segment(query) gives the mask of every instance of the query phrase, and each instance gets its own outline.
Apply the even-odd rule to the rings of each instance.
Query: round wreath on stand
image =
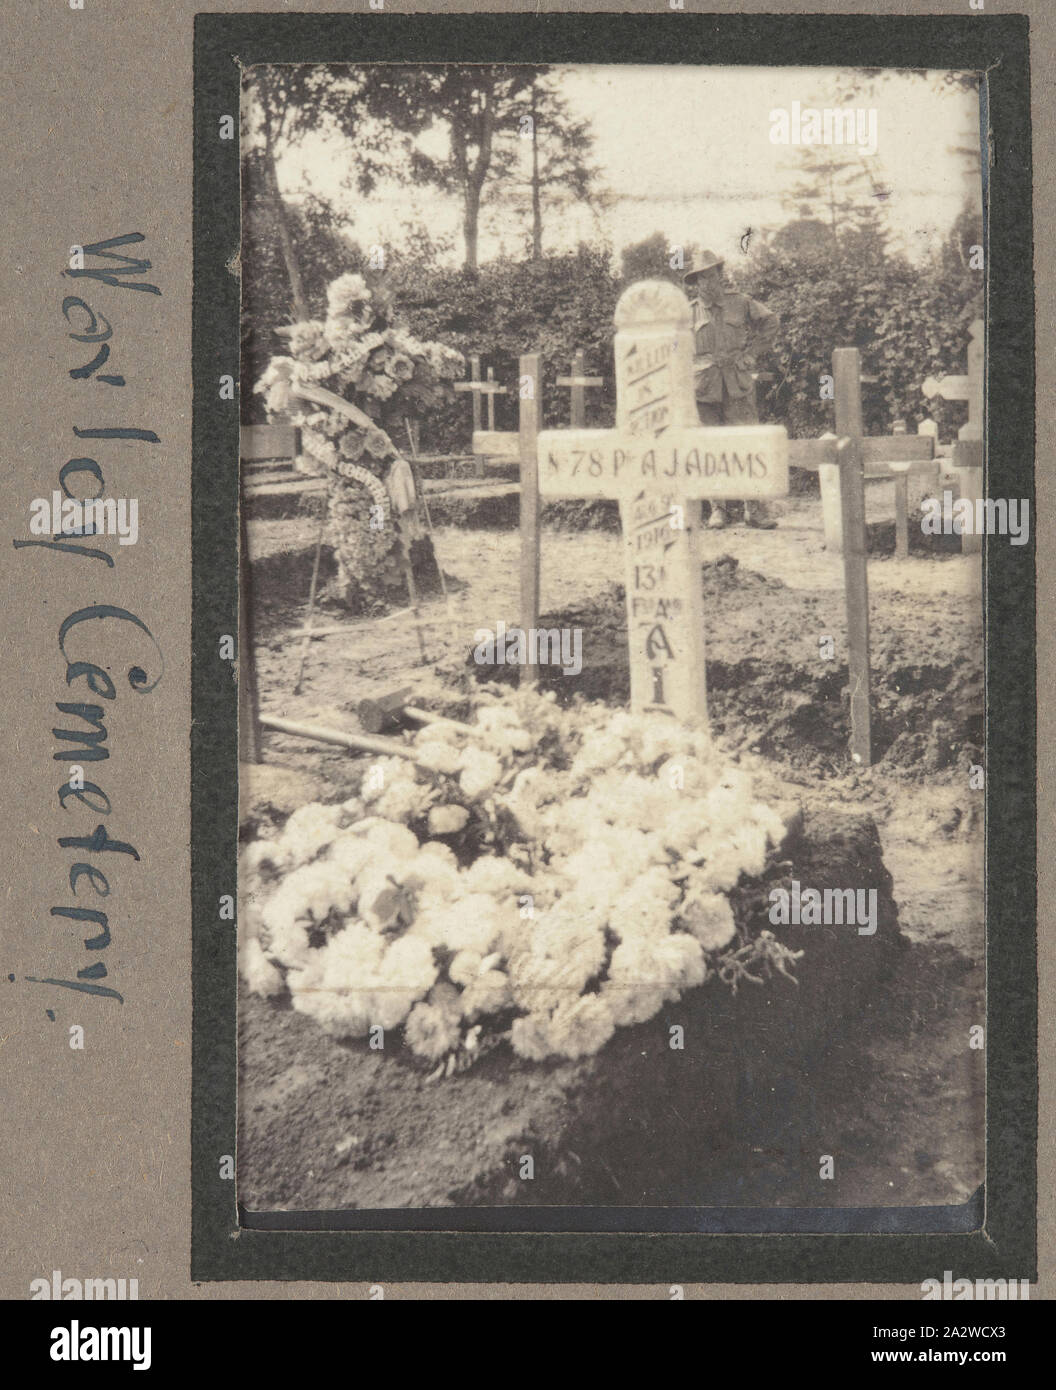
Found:
[[[289,339],[289,355],[273,357],[255,389],[264,394],[267,411],[301,427],[303,450],[324,469],[328,484],[328,521],[339,572],[330,596],[359,611],[387,605],[406,593],[406,576],[412,553],[421,588],[436,578],[436,562],[429,539],[421,534],[412,470],[393,441],[393,434],[452,395],[451,383],[465,373],[462,354],[438,342],[422,342],[392,321],[392,296],[381,286],[370,287],[362,275],[347,272],[328,286],[326,320],[306,320],[279,331]]]

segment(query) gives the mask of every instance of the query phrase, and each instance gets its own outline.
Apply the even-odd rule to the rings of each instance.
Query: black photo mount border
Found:
[[[1035,793],[1035,542],[1012,547],[1004,537],[983,544],[986,665],[986,1183],[970,1207],[984,1213],[969,1231],[757,1233],[759,1228],[674,1230],[660,1219],[650,1231],[614,1229],[615,1208],[561,1209],[598,1213],[599,1230],[527,1230],[531,1217],[503,1209],[501,1228],[466,1230],[462,1211],[365,1213],[385,1229],[339,1229],[342,1213],[281,1216],[246,1224],[237,1207],[235,1183],[219,1177],[221,1155],[236,1155],[237,965],[233,925],[216,919],[219,895],[235,892],[238,821],[237,688],[218,652],[219,636],[238,630],[238,403],[219,400],[218,377],[240,375],[239,281],[231,266],[241,247],[239,112],[241,68],[258,63],[363,62],[519,62],[959,69],[986,73],[982,96],[993,156],[984,176],[987,284],[987,495],[1034,500],[1034,311],[1028,19],[1024,16],[694,15],[680,12],[654,15],[586,14],[199,14],[194,29],[194,108],[192,807],[193,1052],[192,1073],[192,1279],[549,1283],[915,1283],[951,1269],[957,1278],[1036,1278],[1037,1023]],[[220,117],[233,116],[236,139],[219,139]]]

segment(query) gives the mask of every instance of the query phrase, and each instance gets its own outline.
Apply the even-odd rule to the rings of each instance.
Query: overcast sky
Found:
[[[699,243],[733,259],[747,227],[777,228],[795,214],[782,200],[799,178],[795,149],[771,142],[772,110],[847,105],[875,109],[877,152],[865,158],[881,187],[887,189],[886,211],[897,246],[916,258],[943,236],[967,197],[980,206],[979,166],[949,151],[955,146],[978,145],[978,97],[957,87],[935,91],[937,73],[929,78],[889,75],[869,94],[842,101],[835,84],[840,70],[820,68],[580,66],[561,69],[562,92],[575,112],[590,120],[595,136],[595,157],[614,205],[594,215],[585,207],[543,217],[546,251],[573,249],[580,240],[608,239],[615,251],[660,229],[674,242]],[[366,201],[339,187],[349,165],[339,143],[316,135],[281,158],[280,185],[294,199],[312,188],[351,216],[353,236],[364,245],[402,240],[399,224],[414,219],[454,238],[453,265],[461,261],[460,208],[456,199],[411,185],[381,187]],[[481,262],[502,250],[520,255],[529,220],[524,209],[488,197],[487,185],[481,222]],[[421,141],[431,154],[445,152],[439,127]]]

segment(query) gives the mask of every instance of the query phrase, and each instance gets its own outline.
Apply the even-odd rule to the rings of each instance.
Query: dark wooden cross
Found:
[[[872,762],[868,580],[865,511],[865,481],[890,478],[896,481],[896,494],[905,488],[908,471],[933,471],[934,441],[930,436],[865,436],[862,412],[860,354],[856,348],[836,348],[831,359],[834,382],[835,434],[821,439],[789,441],[789,464],[819,472],[827,548],[843,554],[848,653],[851,729],[850,752],[855,764],[868,765]],[[902,549],[908,544],[906,494],[896,495],[896,522],[902,521]]]

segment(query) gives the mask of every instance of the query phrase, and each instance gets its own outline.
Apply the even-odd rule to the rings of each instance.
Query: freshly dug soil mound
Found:
[[[850,725],[848,683],[842,605],[745,569],[729,555],[703,565],[709,717],[713,730],[738,747],[748,747],[821,776],[848,770]],[[874,764],[914,777],[931,777],[948,770],[952,776],[981,760],[984,702],[978,631],[953,617],[938,630],[918,625],[874,637],[872,648],[873,737]],[[629,701],[629,664],[623,586],[613,583],[598,598],[540,617],[540,627],[582,629],[582,672],[566,676],[558,665],[538,668],[541,687],[554,690],[562,704],[579,697],[621,706]],[[468,664],[477,680],[515,682],[519,668],[475,665],[470,652]],[[817,640],[823,632],[835,636],[837,660],[821,660]],[[718,613],[722,622],[709,622],[708,615]]]
[[[794,968],[798,984],[778,973],[761,983],[741,981],[736,998],[715,978],[638,1027],[621,1029],[599,1054],[577,1061],[529,1064],[501,1045],[462,1075],[435,1082],[393,1033],[386,1051],[371,1051],[365,1042],[338,1042],[291,1009],[246,996],[240,1009],[241,1109],[238,1200],[250,1211],[533,1204],[704,1205],[726,1200],[731,1183],[752,1165],[751,1153],[766,1153],[775,1190],[764,1201],[780,1204],[800,1181],[800,1141],[815,1142],[802,1107],[826,1110],[828,1054],[852,1010],[860,1039],[892,1000],[888,983],[903,953],[891,883],[872,818],[828,813],[806,815],[759,880],[744,882],[732,896],[738,922],[765,927],[802,956]],[[807,886],[876,889],[876,934],[860,936],[855,926],[769,926],[769,889],[792,878]],[[841,1064],[839,1088],[866,1086],[869,1061],[861,1047]],[[817,1182],[817,1157],[811,1153],[812,1203],[827,1204],[834,1196]],[[518,1177],[524,1154],[535,1160],[532,1181]],[[672,1028],[683,1029],[683,1047],[671,1048]]]
[[[505,491],[473,492],[451,492],[429,497],[430,516],[434,526],[455,527],[462,529],[515,530],[519,527],[520,507],[519,490],[513,488]],[[557,499],[543,502],[540,513],[541,525],[547,529],[569,531],[600,530],[616,533],[620,530],[618,502],[609,499],[595,500]]]
[[[953,535],[935,535],[922,533],[920,522],[920,515],[914,516],[910,514],[908,526],[908,545],[910,555],[925,556],[930,559],[948,559],[962,554],[961,536]],[[875,559],[895,556],[895,521],[870,522],[866,528],[866,543],[869,556]]]

